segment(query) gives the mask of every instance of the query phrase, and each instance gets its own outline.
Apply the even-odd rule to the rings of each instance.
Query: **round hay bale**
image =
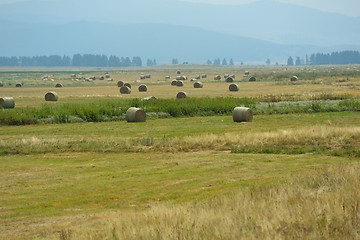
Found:
[[[2,81],[0,81],[0,87],[3,87],[4,85]]]
[[[245,76],[249,76],[250,72],[246,70],[244,73]]]
[[[221,76],[219,75],[215,75],[214,78],[214,80],[221,80]]]
[[[105,78],[110,78],[110,74],[109,73],[105,73]]]
[[[187,76],[178,76],[177,75],[176,80],[187,80],[188,79]]]
[[[207,78],[207,74],[203,74],[202,73],[201,78]]]
[[[59,83],[56,83],[55,86],[56,88],[60,88],[63,87],[63,84]]]
[[[141,75],[140,78],[142,80],[146,79],[145,75]]]
[[[176,74],[181,74],[181,72],[182,71],[178,70],[177,69]]]
[[[170,76],[165,76],[166,81],[167,80],[171,78]]]
[[[129,87],[125,85],[121,87],[119,91],[120,91],[121,94],[130,94],[131,92],[131,88],[129,88]]]
[[[118,81],[117,84],[118,87],[120,87],[124,86],[125,83],[122,81]]]
[[[201,77],[202,76],[198,75],[193,78],[199,80]]]
[[[13,97],[4,97],[0,98],[0,108],[6,109],[10,109],[15,108],[15,102]]]
[[[181,87],[185,86],[184,85],[183,81],[179,80],[178,80],[176,84],[176,86]]]
[[[158,99],[154,96],[149,96],[147,97],[146,97],[142,99],[140,100],[142,101],[147,101],[154,100]]]
[[[104,80],[106,78],[104,76],[100,76],[99,79],[100,80]]]
[[[171,83],[171,86],[177,86],[177,82],[179,82],[177,80],[173,80]]]
[[[177,92],[176,98],[179,99],[183,99],[187,97],[188,96],[186,92],[182,91],[178,93]]]
[[[131,107],[127,110],[126,115],[126,117],[125,118],[127,122],[145,122],[146,120],[146,115],[145,111],[140,108],[132,107]]]
[[[225,81],[228,83],[233,82],[234,82],[234,78],[233,78],[229,76],[230,77],[227,77]]]
[[[22,83],[16,83],[15,87],[22,87]]]
[[[238,85],[233,83],[234,84],[230,84],[229,87],[229,91],[234,92],[240,91],[239,90],[239,89]]]
[[[131,90],[131,84],[129,83],[125,83],[124,86],[126,86],[130,88]]]
[[[255,82],[257,80],[255,76],[253,76],[249,78],[249,82]]]
[[[298,79],[298,77],[297,76],[293,76],[289,79],[292,81],[297,81]]]
[[[251,122],[253,119],[253,113],[251,109],[246,107],[235,107],[233,111],[233,121],[236,122]]]
[[[147,92],[148,88],[145,84],[141,84],[138,88],[138,91],[141,92]]]
[[[151,78],[151,75],[150,74],[146,74],[145,77],[146,78]]]
[[[230,75],[228,74],[224,74],[224,79],[228,78]]]
[[[203,83],[199,82],[196,82],[193,84],[194,88],[203,88]]]
[[[53,91],[50,91],[46,93],[45,96],[45,101],[58,101],[58,95],[57,93]]]

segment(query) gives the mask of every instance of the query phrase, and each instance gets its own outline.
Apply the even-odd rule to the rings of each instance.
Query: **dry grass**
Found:
[[[300,239],[359,239],[360,215],[358,199],[360,198],[360,191],[353,191],[360,187],[360,164],[352,165],[338,165],[319,170],[314,170],[293,179],[288,183],[275,186],[252,187],[248,189],[242,189],[233,194],[218,197],[201,202],[182,205],[183,206],[163,204],[151,206],[151,209],[139,212],[122,212],[100,216],[86,223],[81,222],[76,226],[63,229],[60,233],[60,239],[147,239]]]
[[[107,137],[103,136],[99,136],[95,139],[84,136],[31,136],[18,138],[8,137],[3,137],[0,141],[0,148],[3,152],[27,154],[34,153],[67,152],[158,152],[179,152],[215,150],[219,151],[250,152],[279,153],[300,153],[313,152],[331,154],[339,154],[345,151],[348,155],[353,150],[356,155],[356,149],[360,149],[360,127],[344,127],[323,125],[308,127],[302,127],[295,129],[283,129],[274,131],[235,133],[214,134],[210,133],[201,134],[196,136],[174,137],[128,137],[124,136],[118,137],[113,136]]]
[[[208,78],[202,80],[205,87],[201,89],[195,89],[190,81],[185,81],[185,86],[180,89],[185,91],[192,97],[200,97],[204,96],[215,97],[233,96],[236,97],[257,97],[270,96],[278,99],[285,98],[293,98],[296,100],[310,100],[325,94],[337,96],[360,97],[360,79],[357,72],[348,72],[356,76],[350,78],[345,75],[341,75],[342,71],[346,71],[344,67],[338,69],[338,73],[333,76],[329,76],[327,68],[323,68],[317,71],[316,79],[307,79],[313,76],[302,69],[295,68],[291,69],[282,69],[281,67],[273,69],[269,68],[258,68],[246,69],[258,75],[259,82],[248,82],[248,78],[243,78],[244,68],[220,68],[195,66],[195,69],[188,68],[183,71],[185,75],[190,77],[207,73]],[[121,70],[113,69],[109,70],[115,82],[100,81],[90,82],[75,82],[71,80],[69,71],[62,69],[53,72],[43,69],[43,72],[26,72],[26,68],[19,72],[0,72],[0,80],[6,79],[23,82],[26,84],[21,89],[6,85],[0,89],[0,96],[10,96],[16,99],[17,108],[28,107],[35,107],[43,104],[43,94],[54,89],[54,82],[45,82],[41,80],[41,75],[49,75],[53,78],[55,82],[60,82],[64,84],[64,88],[57,90],[61,98],[61,102],[72,102],[108,98],[142,98],[146,96],[154,96],[158,98],[175,98],[179,88],[169,86],[172,80],[175,76],[175,69],[163,67],[161,68],[152,68]],[[141,84],[145,84],[150,87],[147,93],[134,91],[129,95],[120,95],[116,82],[120,80],[131,83],[133,89],[137,89]],[[239,92],[228,92],[228,84],[224,80],[218,81],[213,81],[213,76],[217,74],[223,75],[230,72],[234,73],[237,77],[235,82],[239,85]],[[84,73],[84,77],[92,75],[98,76],[103,75],[104,70],[88,70]],[[305,75],[305,79],[302,79],[295,83],[291,83],[288,76],[297,75]],[[140,72],[151,73],[152,78],[145,80],[139,80]],[[173,76],[169,81],[163,78],[167,75]],[[79,71],[82,69],[71,69],[71,71]]]

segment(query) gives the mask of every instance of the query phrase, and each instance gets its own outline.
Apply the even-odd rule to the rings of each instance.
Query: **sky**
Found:
[[[278,1],[288,3],[314,8],[325,11],[330,12],[334,12],[352,16],[360,17],[360,0],[276,0]],[[181,0],[183,1],[203,3],[218,4],[226,4],[237,5],[244,4],[255,1],[257,0]],[[0,5],[2,4],[15,2],[22,1],[27,1],[25,0],[0,0]],[[52,1],[50,0],[35,0],[38,1]],[[128,0],[131,1],[136,1],[134,0]]]
[[[295,4],[308,7],[330,12],[335,12],[344,14],[354,16],[360,17],[360,0],[276,0],[280,2]],[[257,0],[185,0],[191,2],[197,2],[217,4],[233,4],[237,5],[252,2]]]

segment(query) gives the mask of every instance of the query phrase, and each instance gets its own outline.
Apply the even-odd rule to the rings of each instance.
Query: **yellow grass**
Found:
[[[219,97],[230,96],[239,97],[280,96],[289,96],[301,100],[308,100],[320,95],[328,94],[333,95],[346,95],[350,97],[360,97],[360,78],[329,77],[325,77],[321,74],[327,74],[328,68],[322,68],[316,72],[317,76],[315,80],[305,78],[293,83],[288,79],[283,79],[284,74],[291,76],[298,72],[305,72],[307,77],[313,76],[302,69],[294,68],[289,69],[280,67],[272,69],[262,68],[254,68],[248,69],[252,74],[259,75],[258,82],[248,82],[247,77],[243,77],[245,67],[237,68],[220,68],[204,67],[198,66],[194,69],[188,68],[182,69],[182,75],[188,76],[189,80],[185,81],[185,87],[178,87],[170,86],[171,81],[176,77],[175,70],[177,66],[170,68],[149,68],[124,70],[110,69],[111,77],[115,80],[112,82],[97,80],[93,82],[86,82],[82,79],[75,81],[71,79],[69,72],[61,72],[61,68],[57,72],[52,72],[45,68],[36,69],[41,72],[31,72],[28,68],[24,68],[19,72],[0,72],[0,79],[12,79],[13,85],[0,88],[0,96],[7,96],[14,97],[16,101],[16,107],[21,107],[38,106],[42,104],[46,92],[53,90],[59,93],[59,102],[73,102],[78,100],[112,98],[142,98],[148,96],[154,96],[158,98],[175,98],[177,93],[182,90],[187,92],[190,97],[198,97],[202,96]],[[236,81],[240,88],[240,92],[230,92],[227,84],[224,79],[217,81],[213,81],[213,76],[217,74],[223,75],[226,73],[232,73],[236,75]],[[84,78],[91,76],[101,77],[108,70],[94,69],[82,69],[70,68],[69,71],[77,73],[84,70]],[[132,93],[129,95],[121,95],[117,86],[119,80],[132,83]],[[204,88],[200,89],[195,89],[190,79],[205,72],[209,77],[200,81],[204,83]],[[138,92],[138,86],[144,83],[148,86],[148,92]],[[152,77],[150,79],[140,80],[140,74],[145,73],[150,73]],[[43,75],[47,75],[55,81],[44,81],[40,79]],[[24,82],[23,88],[15,88],[15,82]],[[58,81],[64,85],[64,88],[55,88],[54,86]],[[171,75],[171,80],[165,80],[165,75]],[[346,71],[344,67],[336,71]],[[277,80],[277,76],[282,76]]]

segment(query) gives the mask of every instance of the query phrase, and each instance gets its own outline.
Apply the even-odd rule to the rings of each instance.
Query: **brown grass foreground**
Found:
[[[97,217],[91,221],[77,226],[64,229],[60,232],[60,239],[144,239],[305,239],[360,239],[360,214],[359,207],[360,191],[353,191],[360,188],[360,164],[352,165],[334,165],[325,169],[311,171],[304,175],[297,177],[285,184],[278,186],[253,187],[249,189],[243,189],[232,195],[219,197],[208,201],[180,206],[172,206],[164,204],[160,204],[142,212],[121,212]]]

